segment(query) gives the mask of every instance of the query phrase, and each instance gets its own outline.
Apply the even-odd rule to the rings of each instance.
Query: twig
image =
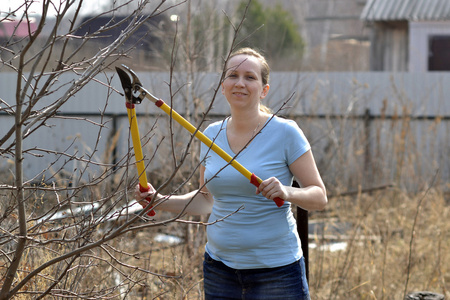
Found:
[[[423,201],[426,197],[431,188],[432,186],[433,188],[436,179],[439,172],[439,168],[435,174],[435,175],[432,180],[430,187],[426,190],[424,195],[420,198],[418,203],[417,205],[416,212],[411,232],[411,237],[409,247],[408,265],[407,266],[406,279],[404,292],[403,299],[407,298],[406,297],[410,276],[412,259],[413,246],[415,235],[415,230],[417,223],[418,218]]]
[[[220,222],[235,214],[241,210],[245,209],[245,205],[241,205],[238,209],[231,213],[223,217],[212,222],[211,222],[191,221],[179,219],[177,219],[174,221],[181,223],[189,224],[202,225],[206,226],[215,224],[216,223]]]
[[[350,191],[339,193],[334,194],[330,194],[326,197],[331,198],[332,198],[348,196],[352,196],[364,193],[370,193],[375,191],[387,189],[395,187],[395,185],[393,184],[387,184],[385,185],[377,186],[363,189],[359,190]]]

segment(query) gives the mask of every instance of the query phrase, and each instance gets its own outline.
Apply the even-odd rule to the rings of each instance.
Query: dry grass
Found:
[[[450,225],[447,221],[450,213],[450,209],[442,194],[434,190],[416,195],[408,195],[394,190],[367,196],[361,196],[354,198],[338,199],[330,204],[329,211],[339,213],[339,220],[356,224],[351,233],[348,248],[342,252],[311,251],[310,256],[311,271],[310,282],[313,299],[403,299],[405,293],[428,290],[449,296],[450,266],[447,255],[450,251]],[[378,237],[379,240],[361,239],[369,236]]]

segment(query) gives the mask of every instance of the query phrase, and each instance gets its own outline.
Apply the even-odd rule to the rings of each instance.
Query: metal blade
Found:
[[[133,86],[130,77],[127,72],[122,69],[118,67],[116,67],[116,71],[118,74],[119,78],[121,82],[122,87],[124,91],[126,99],[127,102],[132,103],[132,92]]]

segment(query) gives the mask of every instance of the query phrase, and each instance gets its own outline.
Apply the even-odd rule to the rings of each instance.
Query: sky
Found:
[[[24,0],[0,0],[0,12],[7,12],[11,10],[17,9],[18,7],[23,6]],[[82,11],[82,15],[84,11],[87,14],[93,11],[97,11],[101,8],[105,1],[98,0],[96,1],[84,1]],[[30,11],[34,14],[41,15],[42,11],[42,0],[27,0],[30,4]],[[49,11],[49,15],[51,16],[56,14],[56,10],[52,7]],[[59,5],[60,0],[56,0],[58,1],[53,1],[53,3],[58,3]],[[19,11],[23,12],[23,8]]]

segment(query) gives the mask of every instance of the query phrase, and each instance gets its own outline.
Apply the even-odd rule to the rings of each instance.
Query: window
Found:
[[[429,55],[428,60],[428,71],[450,71],[450,35],[446,36],[430,36],[429,41],[429,47],[428,51]]]

